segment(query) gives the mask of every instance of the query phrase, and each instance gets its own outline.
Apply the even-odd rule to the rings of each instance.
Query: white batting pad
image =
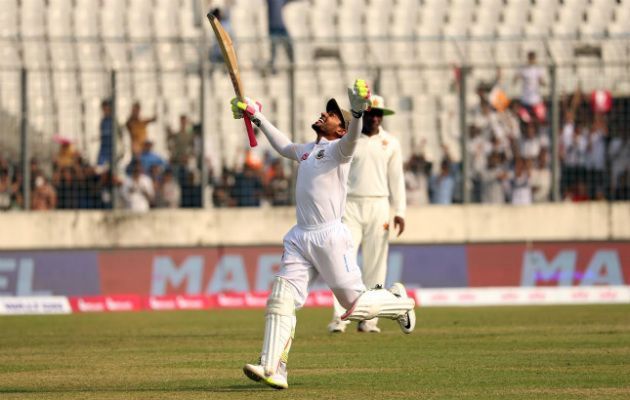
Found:
[[[288,355],[293,338],[296,324],[293,290],[288,282],[284,279],[280,278],[276,278],[273,285],[272,290],[267,302],[266,322],[265,331],[261,356],[261,364],[264,368],[266,375],[274,375],[278,369],[280,362],[288,363]]]
[[[391,319],[396,319],[415,307],[415,302],[412,298],[398,297],[388,290],[382,289],[374,289],[363,292],[353,305],[340,319],[347,320],[357,321],[368,320],[377,317],[381,317]]]

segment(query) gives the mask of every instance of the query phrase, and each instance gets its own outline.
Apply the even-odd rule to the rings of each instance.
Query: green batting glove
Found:
[[[257,118],[257,114],[259,114],[262,109],[262,104],[247,97],[245,97],[242,102],[239,98],[234,97],[230,102],[232,113],[234,119],[239,119],[243,118],[245,114],[258,126],[260,122],[259,118]]]
[[[355,118],[360,118],[363,112],[370,108],[371,100],[370,98],[371,94],[370,90],[365,80],[361,79],[357,79],[354,84],[354,88],[348,88],[348,95],[351,106],[351,110]]]

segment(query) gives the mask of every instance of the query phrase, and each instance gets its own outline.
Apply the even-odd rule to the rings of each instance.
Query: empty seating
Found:
[[[398,133],[406,151],[422,143],[439,161],[442,143],[457,142],[457,68],[466,64],[474,67],[468,81],[468,99],[476,101],[474,89],[478,82],[493,80],[496,64],[503,66],[505,90],[511,95],[519,95],[521,86],[511,84],[515,69],[525,62],[527,51],[536,51],[540,65],[547,65],[549,52],[558,67],[559,91],[572,91],[578,83],[586,90],[605,87],[625,96],[630,89],[628,22],[630,14],[629,2],[610,0],[316,0],[290,2],[284,9],[285,22],[293,40],[295,80],[297,140],[311,140],[310,125],[323,108],[322,98],[335,96],[345,102],[344,88],[359,76],[374,82],[390,104],[400,105],[396,117],[387,119],[387,126]],[[213,70],[206,75],[206,99],[201,102],[200,62],[207,62],[215,38],[204,16],[206,11],[198,0],[3,0],[0,20],[0,108],[15,115],[19,112],[19,68],[24,66],[31,71],[28,95],[32,126],[47,134],[59,132],[75,138],[92,157],[96,157],[101,99],[111,96],[110,70],[117,70],[117,118],[123,124],[133,100],[140,100],[147,114],[157,113],[160,122],[148,128],[159,152],[166,152],[164,125],[176,126],[181,113],[198,119],[205,103],[207,140],[219,149],[212,156],[233,164],[240,162],[246,140],[240,123],[232,120],[226,103],[233,95],[232,85],[221,63],[211,64]],[[277,49],[277,72],[271,75],[265,66],[271,57],[265,0],[215,0],[211,7],[224,7],[231,3],[232,31],[247,96],[264,100],[267,114],[280,128],[288,130],[291,122],[289,60],[282,46]],[[575,52],[585,45],[592,45],[596,53],[588,57]],[[232,135],[222,135],[223,131],[240,131]]]

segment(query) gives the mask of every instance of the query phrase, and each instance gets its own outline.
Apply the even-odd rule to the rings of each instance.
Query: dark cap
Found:
[[[334,113],[340,118],[343,127],[347,130],[349,126],[350,122],[352,118],[352,114],[348,111],[340,108],[338,104],[334,98],[331,98],[327,103],[326,107],[326,111],[330,113]]]

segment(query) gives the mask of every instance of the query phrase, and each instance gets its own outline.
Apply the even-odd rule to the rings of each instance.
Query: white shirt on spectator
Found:
[[[488,140],[492,136],[496,136],[499,140],[503,140],[506,136],[506,133],[502,125],[498,114],[494,111],[484,114],[482,110],[478,110],[475,114],[473,118],[473,124],[479,128],[481,136]]]
[[[521,142],[520,150],[521,152],[521,156],[526,159],[532,159],[538,157],[542,146],[539,137],[534,137],[532,138],[524,138]]]
[[[181,201],[181,189],[179,185],[175,180],[171,180],[171,181],[163,183],[158,192],[157,197],[157,206],[165,208],[179,208]]]
[[[586,134],[582,133],[576,136],[575,128],[573,124],[565,124],[562,135],[565,157],[564,164],[571,167],[583,166],[585,165],[585,161],[587,146],[587,141]]]
[[[487,162],[487,158],[488,154],[492,151],[492,146],[490,142],[480,134],[470,140],[468,143],[468,149],[470,156],[471,169],[474,176],[479,176],[486,168]]]
[[[505,134],[506,138],[517,139],[521,137],[520,123],[518,117],[510,110],[508,109],[503,112],[499,114],[499,121],[502,126],[502,130]]]
[[[490,204],[504,204],[505,200],[504,185],[500,178],[504,171],[502,168],[498,167],[485,171],[482,175],[482,202]]]
[[[531,189],[529,176],[526,172],[520,176],[513,176],[511,183],[511,195],[512,193],[511,203],[514,205],[528,205],[532,203],[532,189]]]
[[[520,69],[519,74],[523,82],[521,98],[521,102],[525,105],[529,106],[533,106],[542,102],[542,98],[540,94],[540,80],[543,76],[544,73],[541,67],[534,65],[528,65]]]
[[[418,206],[428,204],[429,200],[428,197],[428,179],[427,175],[421,172],[416,174],[412,171],[405,171],[404,175],[406,190],[407,205],[414,206]]]
[[[535,189],[533,193],[533,201],[537,203],[549,201],[549,196],[551,191],[552,175],[550,169],[546,167],[540,167],[532,170],[531,181],[531,186]]]
[[[138,212],[148,211],[150,208],[150,202],[154,196],[154,190],[153,183],[149,177],[141,173],[137,178],[137,180],[132,177],[125,177],[121,190],[121,195],[125,201],[127,209]]]
[[[600,130],[589,133],[587,140],[589,141],[586,154],[586,168],[602,171],[605,169],[606,161],[606,148],[605,144],[604,135]]]

